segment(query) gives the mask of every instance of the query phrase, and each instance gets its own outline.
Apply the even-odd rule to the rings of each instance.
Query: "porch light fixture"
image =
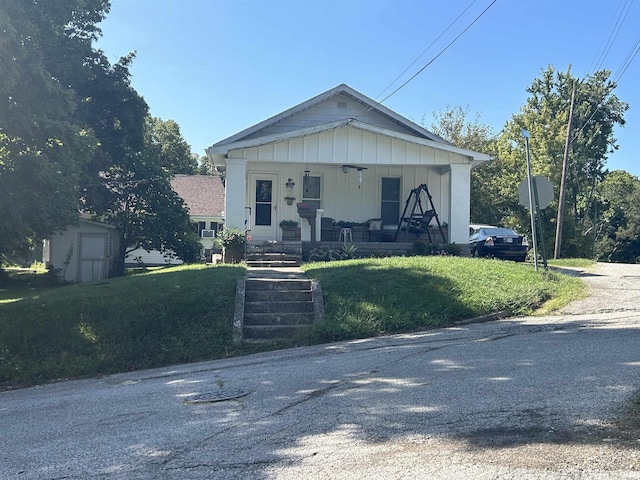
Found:
[[[286,189],[286,196],[288,197],[292,197],[293,195],[293,188],[295,185],[295,183],[292,178],[288,178],[287,182],[285,183]]]
[[[285,201],[286,201],[288,205],[292,205],[295,200],[293,189],[295,185],[295,183],[292,178],[288,178],[287,182],[285,184],[286,190]]]

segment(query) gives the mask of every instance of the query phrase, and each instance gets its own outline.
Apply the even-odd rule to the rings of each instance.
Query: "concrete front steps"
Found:
[[[301,264],[302,256],[302,242],[298,241],[271,241],[260,243],[250,243],[247,248],[245,261],[249,267],[296,267]]]
[[[280,268],[250,268],[246,278],[238,282],[234,326],[234,340],[238,342],[243,341],[262,341],[295,337],[316,322],[321,321],[323,313],[322,293],[318,282],[307,278],[296,268],[278,267]]]

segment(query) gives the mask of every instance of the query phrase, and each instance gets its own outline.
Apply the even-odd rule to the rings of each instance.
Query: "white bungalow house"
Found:
[[[206,152],[211,163],[226,175],[224,206],[226,226],[250,230],[254,241],[280,240],[282,235],[278,224],[283,220],[299,221],[303,241],[321,239],[322,217],[347,222],[365,222],[371,219],[380,219],[385,229],[396,231],[411,191],[420,185],[427,185],[440,222],[448,225],[449,242],[467,245],[469,232],[470,200],[470,173],[472,168],[490,159],[489,155],[456,147],[423,128],[346,85],[342,84],[285,111],[210,146]],[[301,217],[297,206],[301,204],[318,208],[313,218]]]

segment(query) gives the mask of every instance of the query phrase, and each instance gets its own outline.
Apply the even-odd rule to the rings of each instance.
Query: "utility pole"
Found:
[[[571,147],[571,141],[574,106],[576,89],[576,85],[574,82],[571,99],[566,141],[562,169],[561,181],[558,206],[554,252],[554,259],[560,258],[561,245],[562,241],[562,235],[564,211],[564,207],[566,184],[566,176],[569,152]]]

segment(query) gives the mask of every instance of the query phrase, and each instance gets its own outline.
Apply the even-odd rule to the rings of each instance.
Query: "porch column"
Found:
[[[449,187],[450,203],[450,216],[448,230],[449,242],[459,244],[463,249],[463,253],[468,246],[470,214],[470,178],[471,164],[450,164],[450,183]]]
[[[246,171],[247,159],[226,159],[226,166],[225,195],[225,226],[230,228],[235,227],[241,230],[245,230],[245,220],[246,216],[245,209],[247,205],[246,190],[247,190]]]
[[[322,218],[324,210],[322,209],[317,209],[316,211],[315,224],[315,237],[312,241],[321,241]]]

